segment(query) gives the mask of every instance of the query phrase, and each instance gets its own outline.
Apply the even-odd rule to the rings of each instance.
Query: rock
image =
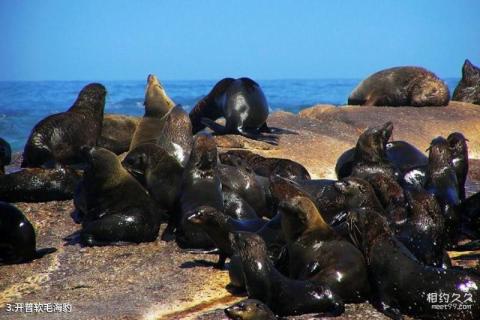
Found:
[[[102,133],[97,145],[105,148],[117,154],[119,154],[128,151],[133,134],[141,118],[139,117],[129,116],[117,114],[104,114]]]

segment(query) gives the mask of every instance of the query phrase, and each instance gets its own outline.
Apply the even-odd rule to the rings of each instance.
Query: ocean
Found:
[[[80,90],[90,81],[48,81],[26,82],[5,82],[0,82],[0,136],[10,143],[14,151],[21,151],[31,130],[36,123],[48,115],[64,111],[72,105]],[[302,109],[321,103],[339,105],[345,104],[350,93],[361,79],[302,79],[293,80],[257,80],[266,95],[271,111],[283,110],[296,113]],[[143,103],[146,80],[140,81],[100,81],[107,89],[108,93],[106,101],[105,112],[139,116],[143,116]],[[189,112],[199,99],[209,92],[216,80],[190,80],[188,81],[162,81],[167,93],[176,103],[180,104]],[[454,78],[444,79],[448,85],[452,93],[459,80]]]

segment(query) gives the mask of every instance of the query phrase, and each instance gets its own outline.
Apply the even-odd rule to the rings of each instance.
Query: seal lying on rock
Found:
[[[277,318],[269,308],[259,300],[252,299],[248,299],[239,302],[225,309],[224,311],[228,318],[238,320],[276,320]]]
[[[32,168],[27,168],[5,175],[0,175],[0,200],[10,202],[40,202],[69,200],[73,198],[76,189],[81,180],[82,176],[82,172],[71,168],[65,167],[56,169]]]
[[[11,149],[10,144],[6,141],[4,139],[0,138],[0,175],[4,174],[5,173],[5,169],[4,167],[10,164],[11,160]]]
[[[307,280],[293,280],[282,275],[273,265],[267,255],[267,250],[264,242],[258,235],[245,232],[237,232],[231,235],[235,250],[240,257],[248,295],[250,299],[257,299],[265,303],[275,314],[283,316],[290,315],[296,315],[310,313],[318,313],[332,315],[338,315],[344,312],[344,305],[340,298],[326,286],[320,285]]]
[[[51,167],[59,165],[80,163],[84,160],[81,155],[81,147],[94,147],[101,134],[106,92],[105,87],[97,83],[93,83],[84,87],[79,94],[77,99],[73,105],[68,111],[52,115],[40,121],[33,129],[26,143],[23,155],[22,167],[39,167],[46,166]]]
[[[16,208],[16,207],[5,202],[0,202],[0,265],[5,264],[14,264],[26,262],[39,258],[47,254],[55,251],[55,249],[45,249],[37,251],[36,248],[36,238],[34,229],[32,225],[20,210]]]
[[[305,197],[298,196],[281,202],[279,208],[282,215],[282,229],[287,241],[288,254],[290,262],[289,267],[290,278],[299,279],[307,279],[327,286],[346,302],[357,302],[364,301],[369,298],[370,289],[365,261],[360,251],[340,236],[325,222],[312,201]]]
[[[366,259],[372,286],[374,290],[375,296],[373,303],[378,309],[390,317],[396,319],[401,319],[403,313],[415,318],[432,319],[477,319],[480,312],[480,276],[476,273],[460,269],[447,269],[427,267],[417,261],[412,255],[393,235],[385,218],[375,211],[369,210],[356,210],[347,212],[345,220],[348,227],[350,236],[355,245],[362,251]],[[463,308],[435,308],[431,305],[437,303],[431,298],[440,294],[447,294],[458,299],[457,306],[470,306]]]
[[[455,89],[453,93],[452,100],[466,102],[480,105],[480,68],[474,66],[467,58],[463,64],[462,71],[462,78]]]
[[[274,158],[266,158],[247,150],[231,150],[224,153],[220,154],[220,161],[225,164],[234,165],[232,166],[238,165],[240,159],[244,161],[248,166],[254,170],[256,174],[267,178],[273,175],[277,175],[292,180],[306,180],[311,179],[310,175],[304,166],[294,161],[288,159]]]
[[[80,233],[81,242],[87,246],[115,244],[121,242],[130,242],[137,243],[154,241],[158,235],[162,214],[157,208],[145,189],[122,166],[115,154],[105,149],[98,148],[83,151],[88,160],[89,166],[85,172],[84,179],[82,183],[84,195],[86,212],[83,212],[82,229]]]
[[[269,132],[266,122],[269,112],[268,105],[264,93],[258,84],[249,78],[241,78],[237,79],[229,78],[225,78],[218,82],[213,88],[209,94],[199,101],[190,113],[190,118],[192,122],[194,134],[203,129],[207,126],[215,132],[221,134],[240,134],[252,138],[259,138],[261,132]],[[225,117],[226,123],[224,127],[214,122],[221,117]]]
[[[423,68],[406,66],[408,67],[396,67],[383,70],[371,75],[360,83],[349,96],[348,101],[348,105],[385,106],[412,106],[416,107],[433,106],[446,106],[449,101],[449,91],[447,85],[434,74]]]

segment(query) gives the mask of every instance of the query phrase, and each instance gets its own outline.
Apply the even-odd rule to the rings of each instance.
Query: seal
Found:
[[[268,207],[264,188],[257,179],[254,173],[244,169],[241,167],[235,167],[228,165],[218,164],[218,170],[223,192],[229,191],[237,194],[242,199],[252,207],[259,216],[265,216],[270,218],[272,214]]]
[[[3,175],[5,172],[5,166],[9,165],[11,162],[11,148],[9,143],[5,140],[0,137],[0,175]]]
[[[179,161],[174,157],[166,152],[163,148],[156,144],[150,143],[143,143],[131,150],[122,162],[122,164],[127,170],[131,174],[148,190],[150,194],[157,202],[159,206],[169,212],[173,212],[176,208],[176,204],[179,198],[183,174],[184,169]]]
[[[183,248],[195,248],[208,249],[212,247],[213,243],[208,236],[200,227],[190,224],[187,220],[189,215],[197,208],[203,206],[209,206],[223,212],[223,198],[221,181],[219,177],[218,168],[218,157],[216,145],[214,138],[208,134],[200,133],[196,135],[190,159],[185,168],[182,182],[180,200],[181,214],[176,220],[177,231],[176,236],[177,243]]]
[[[117,114],[105,114],[103,119],[102,132],[100,137],[97,142],[97,146],[107,149],[119,155],[129,150],[132,138],[135,131],[141,118]]]
[[[453,93],[452,100],[466,102],[475,104],[480,105],[480,68],[474,66],[467,58],[463,64],[462,71],[462,78],[455,89]]]
[[[231,150],[220,154],[220,162],[234,166],[238,165],[239,159],[243,160],[246,164],[254,170],[256,174],[267,178],[273,175],[277,175],[289,179],[298,181],[311,179],[307,169],[302,165],[292,160],[279,158],[266,158],[247,150]]]
[[[106,92],[105,87],[97,83],[91,83],[84,87],[80,92],[72,107],[65,112],[48,116],[35,125],[27,141],[24,149],[22,167],[49,167],[61,165],[81,163],[83,159],[81,156],[81,148],[85,146],[92,147],[96,145],[97,141],[101,134]]]
[[[51,248],[36,251],[36,240],[35,231],[32,225],[20,210],[14,206],[8,203],[0,201],[0,265],[9,264],[15,264],[27,262],[42,257],[46,254],[56,251],[55,249]]]
[[[298,196],[281,202],[279,207],[282,215],[282,229],[287,241],[290,277],[295,279],[310,280],[316,283],[326,285],[345,302],[360,302],[368,299],[370,292],[366,264],[361,252],[354,246],[339,235],[324,221],[321,214],[311,200],[305,197]]]
[[[415,189],[405,191],[406,201],[406,206],[408,209],[408,219],[395,230],[395,235],[419,261],[428,266],[447,268],[452,265],[445,249],[446,244],[444,235],[445,231],[445,220],[442,214],[440,206],[434,195],[424,190]]]
[[[338,315],[344,312],[344,305],[340,298],[326,286],[320,285],[307,280],[296,280],[285,277],[276,269],[270,260],[267,255],[267,250],[264,241],[256,234],[244,232],[236,232],[231,236],[235,249],[241,260],[243,273],[249,298],[259,300],[266,304],[274,313],[281,316],[305,314],[308,313],[318,313],[332,315]]]
[[[394,107],[403,106],[423,107],[428,106],[447,106],[450,94],[447,85],[433,73],[423,68],[417,67],[406,66],[404,67],[396,67],[383,70],[371,75],[361,82],[353,91],[348,98],[348,105],[381,106],[390,106]]]
[[[137,127],[132,138],[130,146],[130,150],[142,143],[147,142],[155,142],[161,134],[162,121],[161,120],[175,105],[171,99],[168,96],[163,87],[155,76],[151,74],[147,79],[147,84],[144,103],[145,109],[144,115]]]
[[[158,235],[162,213],[156,208],[155,204],[141,184],[124,169],[115,154],[105,149],[96,147],[89,149],[84,149],[84,155],[88,160],[89,165],[85,172],[82,184],[84,195],[86,212],[83,212],[82,229],[80,233],[81,244],[88,246],[94,246],[109,245],[124,242],[140,243],[154,241]]]
[[[460,203],[458,182],[456,173],[452,161],[450,146],[447,140],[441,137],[433,139],[429,148],[429,161],[425,178],[425,190],[431,193],[435,196],[441,207],[442,212],[445,218],[445,231],[451,245],[456,236],[460,221],[460,217],[457,207]]]
[[[259,218],[248,220],[237,220],[230,217],[217,210],[217,209],[206,206],[202,206],[195,209],[187,215],[188,222],[198,226],[206,232],[215,245],[219,250],[219,261],[215,264],[215,268],[223,269],[225,264],[226,258],[230,258],[232,256],[233,252],[232,244],[229,237],[229,233],[237,231],[244,231],[255,232],[264,226],[267,221]]]
[[[27,168],[5,175],[0,175],[0,200],[8,202],[37,202],[58,201],[69,200],[73,199],[76,189],[82,178],[82,172],[69,167],[61,167],[57,169],[31,168]]]
[[[226,215],[239,220],[244,220],[257,219],[258,216],[253,208],[243,199],[236,193],[228,190],[223,190],[224,206],[224,212]]]
[[[345,220],[352,240],[365,256],[371,282],[375,296],[372,300],[374,305],[383,313],[394,319],[402,319],[402,313],[415,318],[436,319],[476,319],[480,313],[480,277],[477,273],[464,269],[446,269],[431,267],[427,267],[414,258],[410,252],[394,237],[385,218],[375,211],[369,210],[354,210],[347,213]],[[432,308],[431,293],[443,293],[458,297],[467,304],[472,306],[464,309]]]
[[[235,304],[223,310],[229,319],[240,320],[276,320],[277,318],[269,308],[259,300],[251,299],[246,299]]]
[[[468,148],[467,143],[468,139],[465,138],[463,134],[458,132],[454,132],[447,137],[447,141],[449,145],[452,159],[452,163],[455,170],[458,182],[459,190],[459,195],[460,201],[464,201],[466,197],[465,192],[465,185],[468,172],[469,168],[468,159],[469,161],[468,152]]]
[[[268,105],[264,94],[261,88],[256,82],[249,78],[240,78],[238,79],[226,78],[218,82],[213,88],[209,94],[199,101],[190,113],[190,118],[192,122],[194,134],[206,127],[208,127],[218,134],[240,134],[252,138],[258,138],[261,132],[269,132],[266,122],[269,112]],[[226,121],[225,127],[220,125],[214,121],[223,116]]]

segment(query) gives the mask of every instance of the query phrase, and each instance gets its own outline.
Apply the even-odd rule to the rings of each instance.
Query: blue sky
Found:
[[[469,58],[475,65],[480,65],[480,0],[435,1],[425,0],[343,1],[259,1],[157,1],[85,0],[81,1],[41,0],[0,0],[0,80],[143,80],[148,73],[156,73],[162,80],[193,79],[217,79],[227,76],[249,76],[256,79],[315,78],[360,78],[384,68],[400,65],[418,65],[426,67],[442,77],[459,77],[464,58]]]

